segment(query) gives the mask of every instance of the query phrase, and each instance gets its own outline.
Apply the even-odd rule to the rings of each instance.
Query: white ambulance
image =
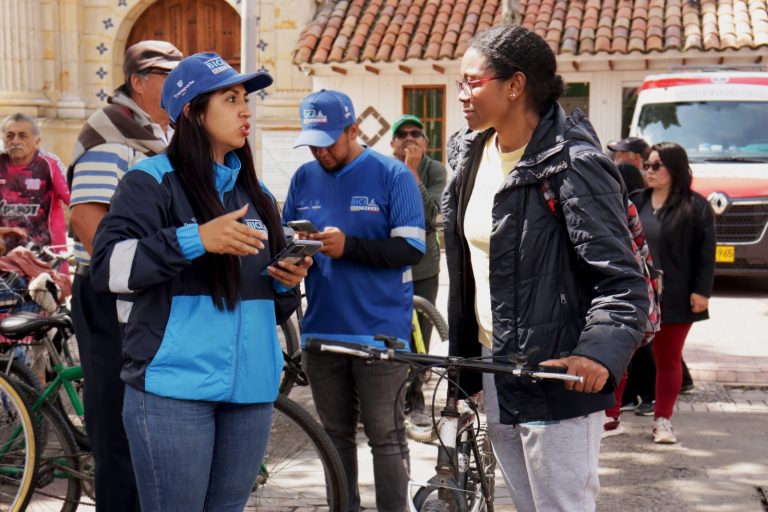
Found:
[[[693,173],[693,188],[709,200],[715,213],[717,236],[716,271],[717,275],[744,275],[768,277],[768,71],[698,71],[648,76],[641,86],[629,134],[643,138],[650,144],[666,141],[675,142],[684,147],[689,157]]]

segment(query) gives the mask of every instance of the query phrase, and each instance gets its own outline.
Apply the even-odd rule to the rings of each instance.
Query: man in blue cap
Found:
[[[323,242],[322,254],[317,255],[305,281],[308,305],[302,326],[302,343],[309,337],[331,338],[364,345],[383,346],[374,336],[382,334],[395,337],[409,347],[413,295],[411,266],[419,262],[425,251],[423,207],[415,180],[404,164],[363,146],[357,140],[360,132],[350,98],[341,92],[322,90],[305,97],[300,106],[302,131],[295,146],[309,146],[315,160],[301,166],[293,177],[283,211],[283,221],[310,220],[320,232],[299,234]],[[383,362],[371,363],[334,354],[315,354],[304,352],[303,356],[317,412],[341,457],[349,485],[350,511],[358,511],[360,503],[357,476],[356,428],[359,420],[363,423],[373,457],[377,510],[381,512],[401,512],[406,509],[409,456],[404,429],[403,397],[397,393],[407,376],[407,366]]]

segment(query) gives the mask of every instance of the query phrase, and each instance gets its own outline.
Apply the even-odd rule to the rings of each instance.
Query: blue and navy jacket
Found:
[[[96,288],[118,294],[118,318],[123,326],[123,349],[124,361],[121,377],[126,384],[153,394],[181,399],[244,403],[268,403],[276,399],[282,365],[282,355],[276,332],[275,302],[283,290],[292,295],[296,290],[283,288],[260,272],[269,260],[269,244],[257,254],[240,257],[243,284],[240,300],[233,311],[216,309],[211,296],[201,256],[205,253],[192,208],[168,158],[163,154],[140,161],[122,179],[112,200],[110,210],[100,224],[95,238],[90,278]],[[248,202],[250,208],[242,220],[255,229],[267,230],[246,192],[236,181],[241,164],[235,153],[228,153],[224,165],[216,164],[216,187],[226,211],[235,211]]]

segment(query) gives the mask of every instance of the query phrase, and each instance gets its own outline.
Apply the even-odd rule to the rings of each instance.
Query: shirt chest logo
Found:
[[[267,233],[267,229],[263,222],[259,219],[244,219],[244,223],[251,228],[262,232]]]
[[[351,200],[350,208],[350,212],[369,212],[376,213],[380,212],[380,207],[375,201],[375,199],[370,199],[366,196],[353,196]]]

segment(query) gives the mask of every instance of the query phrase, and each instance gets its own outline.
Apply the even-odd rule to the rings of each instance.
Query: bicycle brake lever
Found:
[[[403,349],[405,346],[403,342],[399,341],[396,337],[383,335],[376,335],[373,340],[382,341],[388,349]]]

